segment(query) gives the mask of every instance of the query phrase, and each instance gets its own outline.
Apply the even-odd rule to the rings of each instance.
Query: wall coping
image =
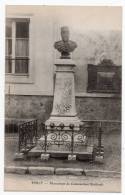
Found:
[[[121,98],[121,94],[117,94],[111,93],[112,94],[108,93],[76,93],[75,96],[78,97],[94,97],[92,98],[96,97],[95,98],[99,97],[106,98]]]
[[[77,98],[78,97],[84,97],[82,98],[87,97],[92,98],[90,97],[95,98],[121,98],[121,94],[117,94],[111,93],[112,94],[106,93],[89,93],[84,92],[80,93],[75,93],[75,97]],[[39,93],[38,95],[37,91],[35,95],[35,93],[23,94],[7,94],[7,93],[4,95],[11,96],[39,96],[48,97],[52,97],[54,96],[50,94],[44,95],[46,94],[41,94]]]
[[[81,121],[88,122],[99,122],[112,123],[120,123],[123,121],[120,120],[116,120],[118,119],[114,120],[116,119],[113,120],[109,119],[110,120],[97,119],[93,120],[95,119],[86,120],[84,119]],[[15,122],[22,122],[20,121],[25,122],[23,121],[28,122],[33,120],[37,120],[34,118],[29,118],[23,119],[25,118],[7,118],[6,116],[5,121],[7,122],[11,122],[9,121],[13,122],[17,121]]]

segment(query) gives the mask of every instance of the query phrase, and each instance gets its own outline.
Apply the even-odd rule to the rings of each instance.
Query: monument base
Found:
[[[90,160],[90,161],[94,160],[93,154],[94,148],[93,146],[88,146],[78,147],[76,151],[73,152],[73,155],[71,151],[67,151],[63,149],[65,148],[61,146],[57,146],[55,147],[51,147],[51,149],[47,150],[47,155],[49,155],[49,157],[56,158],[64,158],[70,161],[71,160]],[[45,155],[46,157],[46,155],[45,151],[40,148],[40,147],[37,146],[35,147],[29,151],[28,156],[33,157],[40,157]],[[50,158],[46,159],[47,160]],[[41,144],[43,144],[42,142]]]
[[[46,129],[49,129],[52,124],[54,124],[54,126],[59,126],[63,124],[64,124],[64,126],[63,130],[67,130],[71,128],[68,127],[72,124],[74,125],[74,130],[78,130],[80,129],[80,125],[83,125],[83,121],[82,123],[79,118],[76,116],[54,116],[56,117],[52,116],[45,122]]]
[[[69,59],[59,59],[55,61],[56,69],[55,86],[54,93],[53,108],[50,117],[45,123],[45,129],[44,133],[41,137],[37,142],[36,147],[30,150],[28,154],[28,155],[33,156],[40,156],[41,154],[41,159],[44,160],[49,158],[49,156],[52,157],[61,157],[66,158],[70,160],[80,159],[92,159],[93,155],[93,146],[88,145],[88,136],[86,128],[82,129],[83,123],[77,116],[76,108],[75,103],[75,95],[74,78],[75,64],[73,60]]]

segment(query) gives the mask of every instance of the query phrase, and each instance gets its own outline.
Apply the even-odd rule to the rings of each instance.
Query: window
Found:
[[[6,24],[6,53],[5,62],[6,60],[5,67],[5,72],[9,74],[20,74],[18,75],[24,74],[28,74],[29,70],[29,19],[19,18],[21,19],[7,19]]]

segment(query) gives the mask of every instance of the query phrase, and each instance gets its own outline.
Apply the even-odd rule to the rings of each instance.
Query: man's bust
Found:
[[[57,49],[60,53],[61,51],[61,57],[59,58],[65,59],[69,59],[70,57],[70,52],[73,52],[74,50],[77,46],[77,44],[73,41],[69,40],[69,30],[67,26],[63,26],[65,27],[61,27],[61,34],[62,40],[60,41],[55,42],[54,46],[56,50]]]

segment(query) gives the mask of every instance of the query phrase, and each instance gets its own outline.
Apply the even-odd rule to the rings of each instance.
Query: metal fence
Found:
[[[89,147],[94,146],[94,150],[97,156],[98,155],[103,156],[104,150],[103,136],[105,132],[107,127],[109,127],[110,128],[112,124],[120,124],[120,121],[102,120],[86,120],[82,121],[83,123],[84,124],[79,127],[79,130],[76,130],[72,122],[69,126],[65,126],[65,125],[61,123],[60,125],[56,126],[53,123],[46,127],[44,123],[40,122],[39,123],[37,119],[32,121],[23,123],[19,125],[19,132],[18,130],[19,135],[18,150],[22,152],[26,152],[30,150],[32,148],[37,145],[39,145],[43,153],[51,153],[58,152],[62,151],[62,153],[73,154],[82,153],[83,152],[85,147]],[[40,140],[38,139],[41,138]]]
[[[94,160],[95,156],[101,156],[103,159],[104,151],[104,147],[102,143],[102,136],[103,132],[102,127],[102,122],[98,121],[82,121],[83,123],[84,124],[79,126],[79,130],[72,124],[68,125],[70,126],[66,126],[62,123],[56,127],[53,123],[46,127],[44,133],[41,138],[37,143],[40,147],[42,153],[48,153],[52,154],[56,153],[61,154],[66,154],[86,156],[87,158],[91,158],[91,160]]]
[[[24,151],[24,152],[28,151],[33,147],[34,147],[38,138],[38,131],[37,120],[31,120],[33,121],[26,122],[22,124],[19,125],[18,130],[19,135],[18,150],[20,151]]]
[[[44,133],[41,138],[39,142],[42,152],[48,152],[52,153],[57,152],[68,153],[73,154],[79,152],[81,149],[81,153],[82,153],[82,149],[86,146],[91,146],[94,141],[95,137],[98,136],[94,133],[96,132],[97,133],[95,130],[96,127],[94,125],[92,129],[92,124],[88,124],[88,122],[85,122],[84,125],[80,125],[79,130],[74,129],[77,127],[72,124],[68,125],[70,126],[65,126],[65,125],[61,123],[60,125],[56,126],[55,127],[54,123],[50,124],[50,126],[45,127],[45,129]],[[61,147],[61,152],[60,150]],[[101,134],[101,131],[100,132]]]

